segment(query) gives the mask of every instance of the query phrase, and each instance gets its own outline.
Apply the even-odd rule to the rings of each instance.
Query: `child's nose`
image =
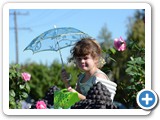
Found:
[[[81,59],[81,63],[84,63],[86,61],[83,59]]]

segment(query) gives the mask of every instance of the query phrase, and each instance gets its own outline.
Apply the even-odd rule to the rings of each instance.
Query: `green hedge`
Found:
[[[66,87],[65,86],[61,80],[61,64],[56,61],[55,61],[49,66],[43,64],[31,63],[27,63],[23,65],[21,65],[23,70],[30,73],[32,77],[31,78],[30,84],[31,90],[30,95],[32,99],[36,100],[40,99],[44,97],[46,92],[49,88],[50,87],[55,85],[61,89]],[[79,70],[77,69],[72,65],[70,66],[65,66],[65,70],[66,69],[68,73],[71,73],[72,79],[71,77],[70,83],[72,87],[76,87],[75,86],[77,79],[77,75],[79,74]]]

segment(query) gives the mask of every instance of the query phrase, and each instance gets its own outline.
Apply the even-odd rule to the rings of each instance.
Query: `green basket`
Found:
[[[80,101],[79,96],[78,98],[78,93],[74,92],[70,92],[66,89],[62,89],[62,90],[55,91],[54,94],[54,109],[60,109],[60,108],[64,109],[68,109],[69,108],[77,102]]]

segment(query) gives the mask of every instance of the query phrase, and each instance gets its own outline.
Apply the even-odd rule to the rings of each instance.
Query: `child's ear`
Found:
[[[99,62],[99,58],[97,57],[95,57],[94,60],[97,65]]]

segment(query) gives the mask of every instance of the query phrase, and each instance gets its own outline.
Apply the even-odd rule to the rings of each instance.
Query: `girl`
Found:
[[[67,89],[68,87],[68,91],[73,92],[77,92],[80,99],[86,99],[87,92],[89,91],[89,90],[93,85],[94,84],[99,81],[105,84],[106,84],[108,80],[109,84],[107,85],[106,85],[108,89],[110,88],[114,88],[115,90],[116,84],[109,80],[108,76],[103,72],[99,69],[104,65],[101,64],[103,64],[101,60],[101,48],[99,44],[93,39],[89,38],[83,38],[75,44],[75,46],[71,51],[72,58],[74,59],[77,66],[80,70],[84,72],[84,73],[79,75],[76,87],[76,89],[73,89],[70,85],[68,79],[67,81],[68,76],[65,70],[63,68],[62,73],[62,79],[66,87]],[[113,101],[113,99],[114,95],[111,95]],[[110,90],[114,91],[113,89]],[[111,87],[110,85],[111,83]]]

